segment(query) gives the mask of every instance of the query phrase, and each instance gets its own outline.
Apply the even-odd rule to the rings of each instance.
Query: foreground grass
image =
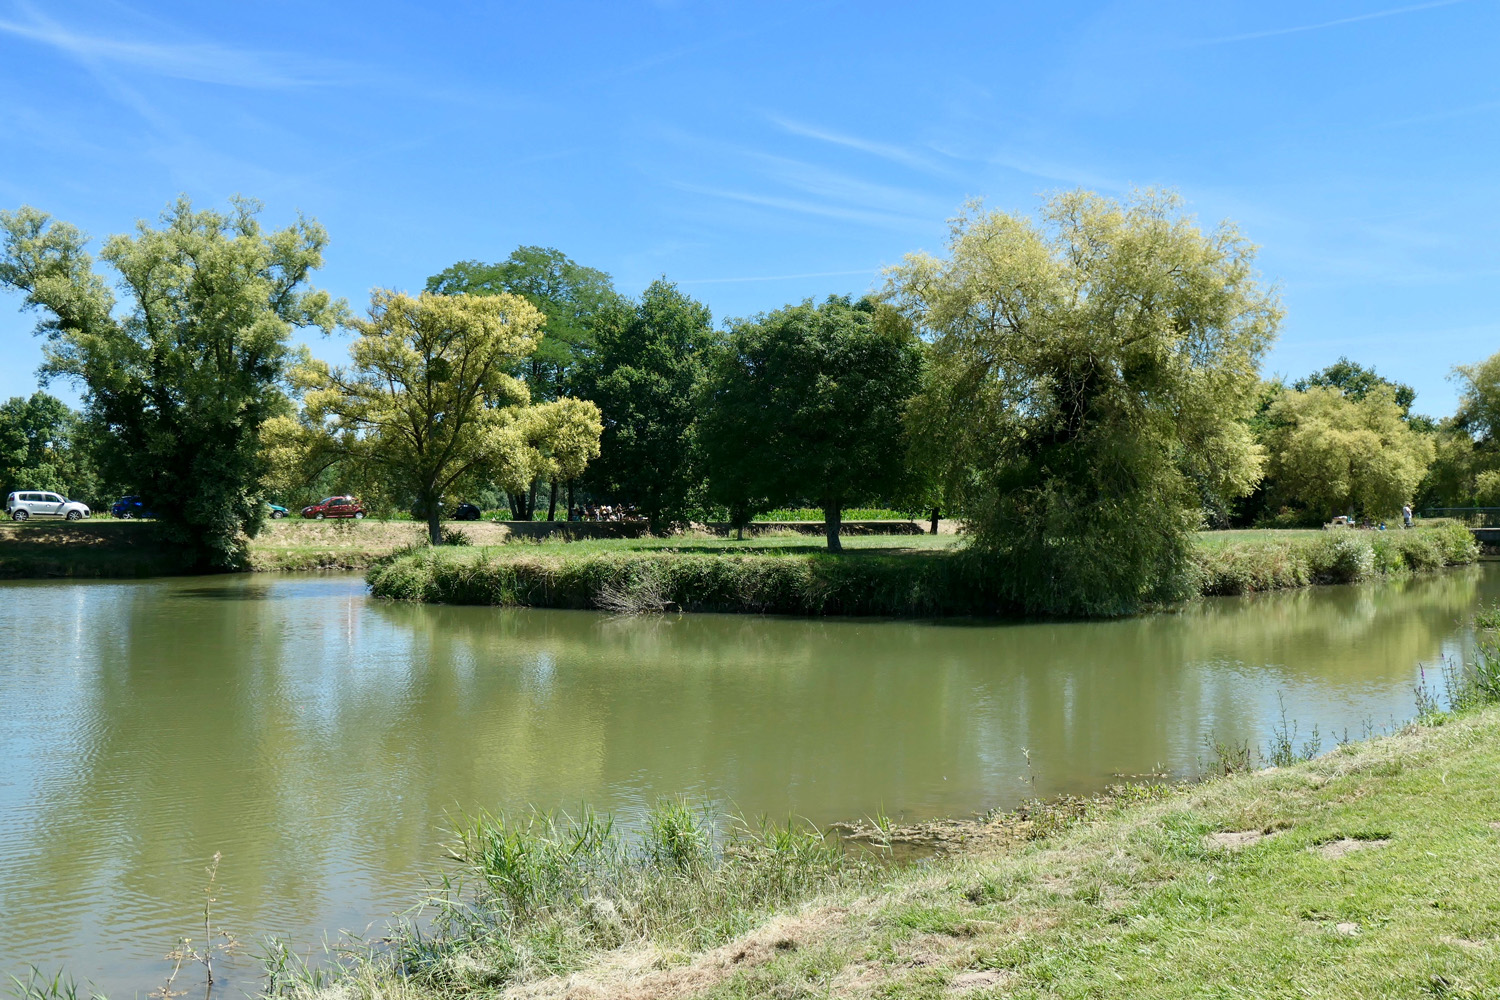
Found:
[[[376,596],[439,603],[591,609],[628,613],[674,610],[797,614],[802,615],[997,616],[1017,611],[1002,598],[996,563],[959,545],[959,536],[931,535],[851,537],[843,554],[828,554],[816,540],[795,536],[746,540],[687,538],[528,543],[491,547],[420,548],[375,564],[367,577]],[[1478,551],[1468,530],[1453,523],[1407,531],[1373,532],[1247,532],[1234,539],[1201,538],[1195,549],[1195,587],[1203,595],[1233,594],[1403,575],[1472,562]]]
[[[500,827],[475,826],[458,852],[459,865],[486,878],[457,911],[465,916],[442,936],[399,938],[394,950],[347,965],[333,980],[290,987],[293,992],[333,998],[443,998],[473,995],[544,997],[1122,997],[1490,997],[1500,990],[1500,801],[1493,788],[1500,761],[1500,711],[1487,707],[1342,748],[1310,763],[1222,777],[1179,790],[1139,790],[1044,827],[1022,827],[1022,836],[989,836],[995,829],[1016,833],[1016,816],[975,824],[962,851],[903,869],[841,863],[806,840],[800,860],[787,847],[771,863],[747,862],[734,879],[703,878],[662,851],[662,835],[648,832],[639,858],[657,875],[637,882],[552,880],[568,888],[517,907],[503,886],[520,869]],[[762,858],[775,858],[777,848],[757,839]]]

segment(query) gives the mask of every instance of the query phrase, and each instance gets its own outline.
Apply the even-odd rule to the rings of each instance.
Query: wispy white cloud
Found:
[[[768,116],[771,122],[790,134],[858,151],[921,171],[937,174],[950,175],[951,171],[931,158],[901,146],[863,138],[825,129],[782,117]]]
[[[1307,32],[1383,18],[1463,3],[1468,0],[1430,0],[1430,2],[1410,5],[1309,24],[1250,32],[1214,38],[1194,40],[1187,43],[1188,46],[1201,46],[1234,43]]]
[[[247,88],[284,88],[347,82],[353,77],[349,67],[299,55],[241,50],[206,42],[169,43],[103,37],[77,32],[23,7],[31,15],[26,20],[0,19],[0,33],[44,45],[74,57],[176,79]]]
[[[829,218],[883,228],[906,230],[930,228],[932,220],[896,213],[874,210],[824,201],[810,201],[804,199],[681,183],[675,187],[685,191],[719,199],[817,217]]]
[[[760,276],[746,276],[683,280],[676,283],[684,285],[707,284],[716,284],[783,281],[812,278],[875,275],[880,273],[880,268],[865,268],[861,269]]]
[[[990,165],[1041,179],[1071,186],[1118,192],[1128,190],[1132,185],[1114,178],[1106,176],[1087,168],[1082,168],[1022,152],[1003,150],[989,154],[985,159]]]

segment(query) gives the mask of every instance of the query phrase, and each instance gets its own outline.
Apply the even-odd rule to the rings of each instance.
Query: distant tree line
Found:
[[[376,510],[414,510],[438,541],[442,506],[466,499],[522,519],[565,517],[585,501],[633,506],[657,528],[710,517],[743,526],[761,512],[790,505],[821,507],[834,551],[843,509],[873,504],[965,522],[971,548],[997,566],[1008,598],[1034,611],[1119,612],[1186,591],[1190,534],[1202,526],[1318,524],[1337,512],[1388,520],[1403,506],[1500,504],[1500,356],[1455,370],[1463,391],[1458,413],[1438,421],[1413,413],[1413,389],[1347,359],[1289,384],[1260,374],[1283,313],[1275,294],[1255,279],[1253,249],[1231,224],[1203,230],[1169,193],[1145,192],[1124,203],[1081,191],[1053,197],[1034,218],[971,206],[954,222],[944,255],[909,255],[873,295],[809,300],[717,326],[708,308],[662,277],[635,299],[617,292],[610,277],[551,248],[521,247],[499,262],[461,261],[432,276],[418,295],[377,289],[364,318],[309,284],[328,237],[311,219],[271,232],[259,226],[257,203],[236,200],[226,214],[176,203],[153,225],[105,241],[100,258],[115,274],[113,287],[97,273],[82,233],[31,208],[0,214],[0,281],[41,314],[45,378],[68,378],[84,392],[80,414],[42,392],[0,405],[0,488],[60,489],[99,504],[118,491],[143,494],[206,565],[233,566],[260,525],[266,496],[294,504],[333,492],[356,491]],[[326,366],[291,345],[296,328],[352,331],[349,364]]]

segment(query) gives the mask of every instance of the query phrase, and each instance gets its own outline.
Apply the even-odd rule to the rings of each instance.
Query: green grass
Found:
[[[1201,533],[1195,555],[1203,595],[1228,595],[1305,586],[1318,583],[1346,583],[1387,576],[1396,576],[1474,562],[1479,550],[1467,528],[1452,522],[1427,525],[1410,530],[1367,531],[1349,530],[1277,530]]]
[[[841,517],[845,521],[876,520],[910,520],[925,521],[924,517],[885,508],[851,508],[843,510]],[[758,522],[804,521],[824,522],[824,512],[819,508],[800,508],[764,512],[756,515],[754,520]]]

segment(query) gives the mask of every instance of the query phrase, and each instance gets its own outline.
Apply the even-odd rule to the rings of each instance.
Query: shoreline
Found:
[[[957,546],[955,535],[849,535],[844,554],[827,554],[800,529],[767,524],[757,536],[738,542],[705,532],[662,539],[534,540],[518,537],[508,524],[481,521],[450,524],[469,544],[430,548],[423,543],[424,526],[410,521],[272,522],[252,543],[246,572],[364,572],[375,597],[423,603],[592,610],[615,614],[690,612],[910,618],[968,617],[1011,620],[1020,617],[994,588],[983,560]],[[1193,554],[1193,597],[1237,595],[1407,576],[1477,562],[1480,549],[1463,526],[1449,523],[1387,532],[1268,531],[1200,533]],[[103,521],[0,526],[0,579],[137,579],[184,574],[149,522]]]
[[[1311,760],[1252,770],[1237,765],[1190,784],[1121,786],[1105,796],[1028,805],[1000,816],[893,827],[867,823],[848,829],[878,852],[914,837],[941,837],[947,848],[915,860],[837,862],[790,827],[770,838],[758,833],[710,863],[662,856],[660,836],[648,832],[630,863],[601,875],[592,854],[569,876],[527,885],[541,895],[517,897],[514,879],[541,878],[511,864],[502,884],[484,847],[501,837],[523,856],[566,839],[570,831],[483,818],[461,832],[453,859],[473,890],[436,905],[462,908],[467,920],[434,933],[393,937],[389,949],[366,953],[298,986],[301,997],[399,996],[442,1000],[473,994],[526,998],[834,996],[935,996],[991,988],[1021,995],[1202,996],[1227,988],[1238,995],[1344,996],[1353,974],[1371,997],[1415,995],[1441,976],[1456,996],[1479,996],[1500,985],[1500,928],[1493,920],[1500,902],[1500,875],[1500,814],[1493,806],[1491,778],[1500,761],[1500,709],[1431,714],[1395,733],[1346,744]],[[778,871],[783,890],[759,896],[743,891]]]

